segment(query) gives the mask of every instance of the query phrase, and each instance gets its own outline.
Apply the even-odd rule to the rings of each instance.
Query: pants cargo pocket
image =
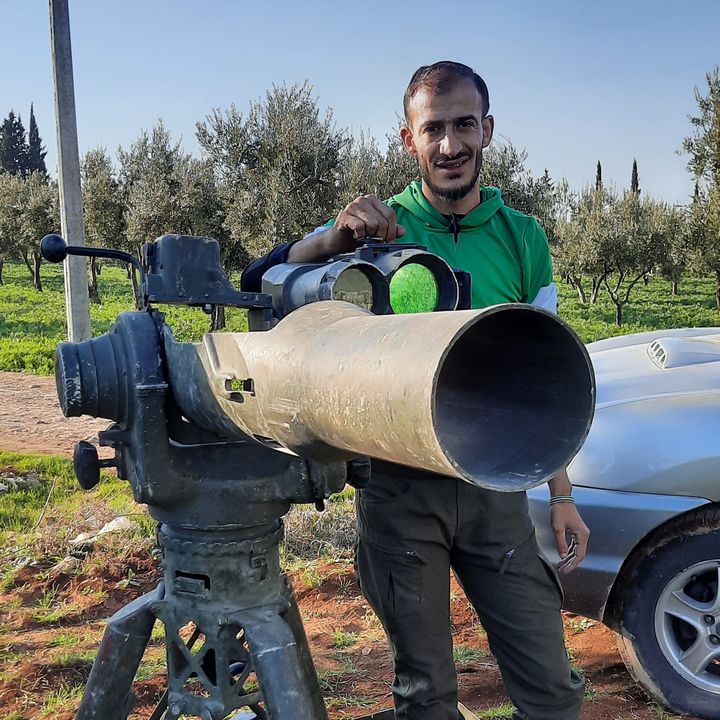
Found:
[[[383,546],[375,541],[369,541],[365,538],[359,538],[356,551],[356,568],[360,584],[361,590],[390,636],[401,631],[403,627],[416,625],[421,616],[423,596],[423,583],[422,562],[413,551]]]
[[[515,577],[523,577],[527,583],[526,588],[532,591],[539,602],[547,603],[551,607],[557,606],[558,611],[562,605],[564,597],[562,587],[556,570],[543,554],[533,534],[517,546],[506,552],[501,560],[499,575],[514,577],[500,578],[500,588],[504,582],[515,583]]]
[[[564,591],[556,569],[552,564],[545,556],[539,548],[537,548],[537,555],[542,562],[546,572],[553,583],[558,593],[561,608],[564,603]]]

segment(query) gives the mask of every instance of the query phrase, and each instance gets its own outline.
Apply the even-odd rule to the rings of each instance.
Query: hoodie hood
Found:
[[[399,194],[391,198],[389,205],[397,204],[404,208],[429,228],[447,232],[452,220],[433,207],[423,194],[421,181],[414,181]],[[460,230],[469,230],[481,226],[496,214],[504,205],[500,189],[492,187],[480,187],[481,203],[469,213],[459,220]]]

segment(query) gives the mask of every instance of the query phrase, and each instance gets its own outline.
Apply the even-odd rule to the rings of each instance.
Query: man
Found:
[[[396,720],[456,720],[458,716],[449,611],[449,572],[452,568],[479,616],[515,707],[513,718],[535,720],[578,720],[583,696],[583,682],[570,668],[563,640],[560,588],[555,574],[538,549],[524,493],[500,493],[476,487],[462,481],[376,461],[369,484],[358,491],[358,544],[356,562],[361,588],[383,624],[393,649],[395,672],[393,689]],[[492,139],[494,120],[489,111],[489,93],[483,80],[468,67],[451,61],[418,68],[404,96],[405,126],[400,133],[405,149],[418,160],[421,179],[384,203],[373,197],[361,196],[344,208],[330,226],[319,229],[299,241],[280,246],[245,270],[242,287],[258,291],[262,272],[277,262],[307,262],[354,250],[368,236],[391,242],[415,242],[472,274],[472,307],[479,308],[502,302],[528,302],[556,309],[556,297],[546,236],[535,219],[505,207],[499,190],[478,186],[484,150]],[[567,475],[564,471],[550,481],[552,522],[563,572],[571,572],[584,557],[589,532],[575,508]],[[568,538],[574,540],[574,554],[568,552]]]

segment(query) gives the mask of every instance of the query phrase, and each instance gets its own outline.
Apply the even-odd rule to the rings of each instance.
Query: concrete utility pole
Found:
[[[58,171],[62,234],[69,245],[84,245],[85,243],[75,102],[68,4],[68,0],[49,0],[51,42],[55,97],[58,161]],[[64,263],[65,292],[68,335],[69,341],[76,342],[90,338],[92,334],[90,323],[86,265],[85,257],[69,256]]]

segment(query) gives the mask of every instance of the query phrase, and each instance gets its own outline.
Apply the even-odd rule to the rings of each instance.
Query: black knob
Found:
[[[59,234],[48,234],[42,240],[40,246],[42,256],[48,261],[54,263],[58,263],[64,261],[67,256],[67,243]]]
[[[87,490],[92,489],[100,481],[100,462],[98,456],[97,449],[90,443],[86,441],[79,441],[75,446],[73,457],[73,463],[74,471],[81,487]]]

